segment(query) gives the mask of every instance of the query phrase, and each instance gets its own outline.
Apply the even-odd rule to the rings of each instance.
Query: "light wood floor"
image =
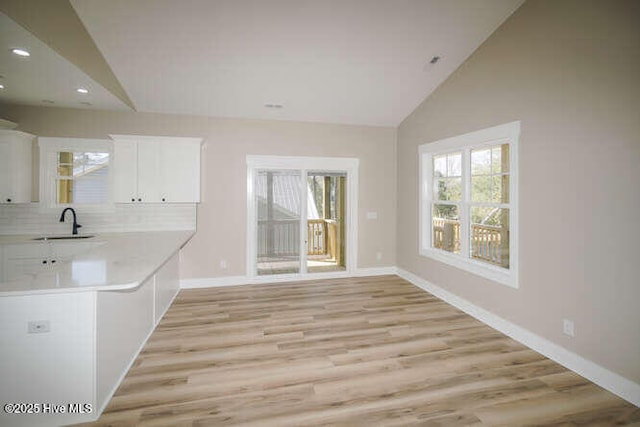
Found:
[[[494,426],[545,426],[640,425],[640,409],[632,405],[395,276],[378,277],[181,291],[112,399],[97,425],[193,426],[249,425],[254,426],[443,426],[489,425]]]

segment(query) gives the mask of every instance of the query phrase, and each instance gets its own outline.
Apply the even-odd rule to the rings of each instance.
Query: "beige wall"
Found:
[[[398,266],[640,384],[640,75],[640,2],[632,1],[529,0],[448,79],[401,124],[398,131]],[[520,289],[514,290],[418,255],[418,146],[423,143],[512,121],[521,119],[520,160]],[[575,339],[562,335],[562,318],[575,320]]]
[[[3,106],[2,117],[19,123],[19,129],[41,136],[68,137],[108,138],[108,134],[131,134],[203,137],[206,143],[202,161],[202,202],[198,207],[198,229],[196,235],[184,249],[181,278],[204,278],[246,275],[246,154],[269,155],[342,157],[355,157],[360,159],[358,268],[395,266],[396,129],[390,128],[270,121],[219,119],[202,117],[118,112],[96,112],[85,110],[12,106]],[[366,220],[366,211],[378,211],[378,220]],[[220,268],[221,259],[227,260],[227,270]],[[375,254],[382,251],[382,259],[378,261]]]

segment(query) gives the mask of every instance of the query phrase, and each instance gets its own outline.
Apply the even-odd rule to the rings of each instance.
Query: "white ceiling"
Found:
[[[228,117],[276,119],[373,125],[396,126],[445,79],[521,4],[522,0],[145,0],[70,0],[92,38],[138,111]],[[428,65],[433,55],[442,57],[436,65]],[[264,104],[283,104],[281,109],[266,108]],[[125,108],[119,101],[110,108]],[[60,72],[47,68],[47,75]]]
[[[129,109],[125,104],[60,55],[5,15],[0,12],[0,82],[6,87],[0,91],[0,100],[4,102],[59,107],[122,110]],[[32,55],[28,57],[20,57],[12,54],[10,50],[17,47],[25,49]],[[78,87],[88,88],[91,92],[85,95],[75,92]]]

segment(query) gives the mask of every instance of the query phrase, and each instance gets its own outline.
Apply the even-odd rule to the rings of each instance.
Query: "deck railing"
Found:
[[[300,226],[298,220],[258,220],[258,257],[265,257],[295,256],[299,255],[300,234]],[[337,230],[336,221],[323,219],[309,219],[307,222],[307,255],[327,255],[335,260],[336,234]]]
[[[309,219],[307,222],[307,239],[308,255],[321,255],[326,253],[327,243],[327,225],[324,219]]]
[[[299,220],[258,220],[258,257],[276,257],[299,256],[300,229]]]
[[[449,220],[442,218],[433,218],[433,248],[442,249],[451,252],[458,253],[460,250],[460,225],[459,221]]]
[[[496,265],[503,266],[506,254],[503,254],[503,250],[501,242],[502,229],[500,226],[496,226],[481,224],[471,224],[471,257],[482,260]],[[442,218],[433,218],[433,247],[456,253],[460,251],[460,223],[456,220],[449,220]]]
[[[502,227],[498,226],[495,226],[479,224],[471,224],[472,236],[472,257],[474,258],[483,260],[496,265],[503,265],[503,258],[501,240]]]

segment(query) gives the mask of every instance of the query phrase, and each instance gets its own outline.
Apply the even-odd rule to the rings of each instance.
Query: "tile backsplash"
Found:
[[[196,230],[196,204],[116,204],[115,208],[104,212],[92,211],[83,211],[82,207],[75,209],[77,214],[77,222],[82,225],[79,234],[107,232],[124,232],[162,230]],[[0,235],[33,234],[47,234],[54,235],[71,233],[72,215],[68,211],[65,223],[60,223],[59,218],[63,208],[56,210],[50,209],[44,210],[36,203],[29,204],[0,205]]]

